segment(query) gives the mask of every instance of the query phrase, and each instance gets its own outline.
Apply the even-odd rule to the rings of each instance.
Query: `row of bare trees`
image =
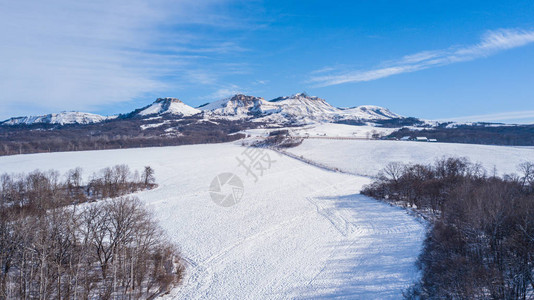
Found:
[[[71,207],[57,208],[38,215],[25,215],[14,218],[0,211],[0,299],[74,299],[149,298],[167,291],[174,285],[179,283],[183,273],[183,269],[178,252],[164,237],[162,232],[150,215],[135,198],[122,197],[81,207]]]
[[[142,186],[154,184],[153,170],[147,167],[137,181],[124,165],[107,168],[96,174],[84,186],[80,168],[68,171],[63,182],[56,171],[44,172],[35,171],[27,175],[16,176],[3,174],[0,183],[0,299],[148,299],[167,291],[173,286],[179,283],[183,275],[183,269],[177,249],[166,239],[164,234],[151,215],[137,198],[123,196],[96,202],[104,197],[125,194]],[[89,199],[90,203],[78,204]]]
[[[437,161],[434,165],[413,165],[391,164],[382,172],[380,178],[362,191],[367,195],[396,202],[400,201],[416,208],[428,217],[431,226],[424,244],[424,248],[419,260],[423,278],[405,294],[409,298],[470,299],[530,299],[534,297],[534,164],[526,162],[519,166],[520,175],[508,175],[501,177],[490,175],[478,165],[461,158],[449,158]]]
[[[61,177],[59,172],[53,170],[44,172],[36,170],[28,174],[0,174],[0,208],[6,210],[19,210],[37,212],[68,205],[94,201],[100,199],[117,197],[145,189],[155,188],[154,170],[149,166],[145,166],[141,174],[137,171],[131,172],[127,165],[118,165],[103,169],[95,173],[84,184],[83,177],[83,170],[79,168],[72,169]]]

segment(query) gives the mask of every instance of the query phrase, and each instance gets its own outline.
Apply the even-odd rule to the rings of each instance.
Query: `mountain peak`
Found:
[[[309,95],[305,92],[303,92],[301,93],[294,94],[290,96],[283,96],[270,100],[270,102],[277,102],[285,100],[296,99],[298,99],[303,100],[301,99],[308,100],[319,100],[323,101],[325,100],[318,97]]]
[[[253,96],[241,94],[236,94],[230,98],[229,101],[242,101],[240,102],[253,101],[262,99],[264,98]]]
[[[261,112],[262,105],[266,102],[263,98],[259,97],[241,94],[235,94],[233,96],[201,106],[200,109],[204,111],[210,111],[211,113],[228,116],[243,117],[248,115],[257,113]]]
[[[169,97],[166,97],[162,98],[157,98],[155,102],[153,103],[183,103],[182,101],[176,98]]]
[[[302,93],[298,93],[291,96],[291,98],[300,98],[298,97],[307,98],[318,98],[316,97],[308,95],[306,92],[300,92]]]
[[[176,98],[167,97],[165,98],[159,98],[152,104],[141,109],[137,114],[142,116],[158,114],[169,114],[187,116],[193,115],[199,113],[200,111],[192,107],[185,104],[180,100]]]

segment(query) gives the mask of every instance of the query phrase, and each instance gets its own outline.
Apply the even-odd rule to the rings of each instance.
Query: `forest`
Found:
[[[182,280],[184,269],[177,247],[169,242],[151,214],[137,198],[129,195],[133,192],[156,187],[154,171],[149,165],[140,172],[131,172],[127,165],[117,165],[93,174],[87,182],[83,182],[83,170],[79,168],[73,169],[62,175],[55,171],[42,172],[37,170],[27,174],[1,174],[0,179],[0,299],[149,299],[166,292]]]
[[[380,174],[379,178],[364,189],[363,194],[395,204],[409,207],[425,218],[430,225],[419,260],[422,275],[421,280],[404,293],[407,299],[530,299],[534,297],[534,163],[525,162],[518,166],[519,175],[511,174],[500,177],[495,175],[495,170],[489,172],[463,158],[444,158],[431,165],[391,163]]]

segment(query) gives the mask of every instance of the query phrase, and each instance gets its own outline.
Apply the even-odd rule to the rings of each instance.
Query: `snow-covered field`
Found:
[[[265,137],[272,131],[284,129],[289,130],[292,136],[307,137],[332,137],[357,138],[368,139],[372,137],[372,135],[376,133],[385,136],[390,134],[394,131],[399,129],[395,128],[386,128],[368,125],[356,126],[343,124],[325,123],[317,123],[299,127],[287,127],[263,129],[250,129],[242,131],[252,137]]]
[[[402,141],[390,141],[328,140],[306,139],[300,146],[287,150],[291,153],[322,164],[355,174],[367,176],[374,176],[385,166],[390,162],[419,163],[433,163],[436,159],[453,156],[469,158],[472,162],[479,163],[492,175],[495,167],[498,174],[508,174],[517,172],[517,165],[526,161],[534,162],[534,147],[515,147],[444,143],[437,143]]]
[[[362,185],[369,182],[369,178],[326,171],[265,149],[273,163],[257,181],[238,165],[236,158],[244,158],[244,148],[234,144],[217,144],[170,147],[41,154],[0,157],[0,172],[28,172],[38,168],[42,170],[56,169],[62,172],[78,166],[84,168],[85,176],[105,167],[124,163],[137,170],[148,164],[155,169],[159,188],[137,194],[154,213],[172,240],[179,245],[188,263],[187,276],[183,286],[172,291],[168,298],[179,299],[268,299],[334,297],[369,299],[399,299],[402,291],[418,276],[414,264],[424,236],[424,226],[404,211],[358,194]],[[230,207],[219,206],[211,200],[208,190],[213,178],[222,172],[231,172],[242,178],[244,185],[244,196],[240,203]],[[342,165],[344,158],[354,154],[337,149],[332,155]],[[314,145],[307,142],[296,150],[308,153]],[[323,157],[328,149],[318,147],[318,156]]]
[[[356,126],[343,124],[323,123],[321,124],[316,124],[305,127],[292,129],[292,134],[296,136],[300,136],[319,137],[323,136],[326,137],[338,137],[361,138],[371,138],[374,133],[379,134],[385,136],[390,134],[397,129],[393,128],[385,128],[374,126],[369,125],[365,126]]]

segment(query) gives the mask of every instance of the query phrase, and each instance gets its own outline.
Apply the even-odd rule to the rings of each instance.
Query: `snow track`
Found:
[[[424,226],[403,210],[360,195],[359,190],[371,179],[322,169],[269,150],[265,150],[275,162],[256,183],[237,163],[236,157],[241,156],[244,148],[233,144],[218,144],[171,147],[41,154],[0,157],[0,170],[10,172],[27,172],[38,168],[42,170],[56,169],[62,172],[77,166],[84,168],[84,176],[89,177],[92,172],[108,166],[124,163],[137,170],[149,164],[155,169],[159,188],[136,194],[155,215],[172,240],[179,245],[188,266],[184,285],[173,290],[165,297],[171,299],[274,299],[331,297],[373,299],[399,299],[402,291],[418,277],[414,263],[420,251],[424,234]],[[219,206],[210,199],[208,188],[214,176],[224,172],[231,172],[243,179],[245,192],[241,202],[229,208]]]

